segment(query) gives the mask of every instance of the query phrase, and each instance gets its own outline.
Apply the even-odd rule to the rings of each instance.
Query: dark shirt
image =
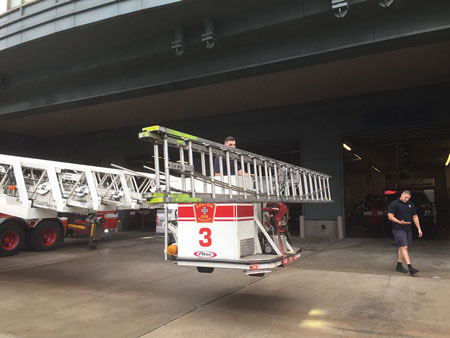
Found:
[[[216,157],[214,160],[214,173],[220,173],[220,166],[219,157]],[[226,158],[224,157],[222,158],[223,170],[223,176],[228,175],[226,160]],[[234,160],[231,160],[230,158],[230,175],[235,175]],[[241,167],[239,163],[237,164],[238,170],[238,171],[241,170]]]
[[[399,230],[411,231],[411,225],[413,222],[413,215],[417,215],[417,213],[414,204],[411,202],[403,203],[400,199],[396,199],[389,204],[387,212],[394,214],[394,217],[400,221],[402,220],[406,222],[411,222],[411,224],[399,224],[391,221],[392,225],[392,229]]]

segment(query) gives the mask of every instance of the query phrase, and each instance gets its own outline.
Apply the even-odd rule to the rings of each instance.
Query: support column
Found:
[[[300,223],[300,238],[304,238],[306,237],[305,233],[306,235],[306,229],[305,218],[303,215],[299,217]]]

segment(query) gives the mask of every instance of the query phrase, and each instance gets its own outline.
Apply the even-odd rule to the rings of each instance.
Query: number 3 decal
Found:
[[[211,229],[209,228],[202,228],[199,230],[199,234],[204,236],[204,238],[198,242],[203,247],[208,247],[212,244],[211,233]]]

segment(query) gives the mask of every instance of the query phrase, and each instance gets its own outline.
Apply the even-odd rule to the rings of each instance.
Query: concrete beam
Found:
[[[268,1],[249,1],[238,7],[218,1],[188,1],[181,6],[170,6],[164,10],[125,16],[96,25],[87,25],[0,53],[0,114],[7,117],[39,113],[154,94],[162,92],[299,67],[439,40],[447,39],[450,27],[447,19],[450,15],[450,4],[443,0],[431,0],[425,8],[421,0],[398,0],[388,8],[381,8],[376,0],[351,2],[351,13],[342,19],[335,19],[327,1],[304,1],[286,1],[281,4]],[[221,37],[215,48],[208,49],[203,46],[201,38],[204,17],[214,17],[221,24]],[[175,56],[170,47],[175,23],[183,23],[188,50],[180,57]],[[33,63],[22,55],[32,55]]]

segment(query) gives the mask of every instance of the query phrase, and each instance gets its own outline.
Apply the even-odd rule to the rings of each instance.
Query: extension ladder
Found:
[[[147,194],[148,203],[197,203],[202,202],[219,203],[228,202],[261,203],[277,202],[288,203],[332,203],[330,191],[330,176],[328,175],[239,149],[230,147],[191,135],[160,126],[152,126],[144,129],[139,135],[139,139],[153,142],[154,168],[146,167],[154,172],[155,184],[155,191]],[[220,168],[218,173],[214,173],[214,161],[217,157]],[[163,171],[160,171],[160,146],[162,146],[162,153]],[[233,171],[240,174],[232,175]]]

